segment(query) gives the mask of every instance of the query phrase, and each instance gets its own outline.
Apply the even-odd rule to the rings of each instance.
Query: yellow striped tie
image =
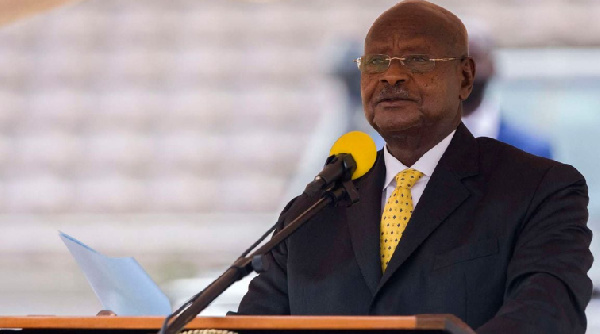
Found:
[[[382,272],[385,272],[388,264],[396,248],[411,217],[413,210],[413,205],[411,193],[411,188],[424,174],[414,169],[410,168],[398,173],[395,178],[396,180],[396,188],[385,204],[380,226],[380,247]]]

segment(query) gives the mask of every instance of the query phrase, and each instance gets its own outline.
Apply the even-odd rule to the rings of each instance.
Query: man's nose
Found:
[[[394,59],[391,63],[388,69],[383,74],[380,80],[389,84],[390,85],[395,85],[400,82],[401,83],[405,82],[409,77],[410,73],[408,69],[402,64],[398,60]]]

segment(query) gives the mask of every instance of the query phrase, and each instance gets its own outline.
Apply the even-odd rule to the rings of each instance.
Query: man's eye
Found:
[[[369,63],[372,65],[380,65],[385,63],[385,59],[381,58],[372,58]]]

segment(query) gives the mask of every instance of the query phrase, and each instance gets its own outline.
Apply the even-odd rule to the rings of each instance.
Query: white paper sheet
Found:
[[[96,295],[101,302],[104,309],[113,311],[118,315],[126,316],[153,315],[165,316],[171,313],[171,306],[167,297],[137,262],[136,260],[130,257],[126,258],[113,258],[105,256],[65,233],[59,232],[61,238],[84,273]]]

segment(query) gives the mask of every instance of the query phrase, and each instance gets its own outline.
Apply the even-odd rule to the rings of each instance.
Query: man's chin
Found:
[[[375,125],[379,128],[395,129],[399,130],[408,129],[417,125],[422,121],[423,114],[416,108],[411,107],[397,108],[383,108],[381,104],[378,104],[373,111],[373,116],[371,124]]]
[[[409,133],[418,129],[422,124],[421,119],[417,119],[408,121],[400,122],[373,122],[372,125],[376,131],[383,136],[385,132],[386,133],[394,134]]]

